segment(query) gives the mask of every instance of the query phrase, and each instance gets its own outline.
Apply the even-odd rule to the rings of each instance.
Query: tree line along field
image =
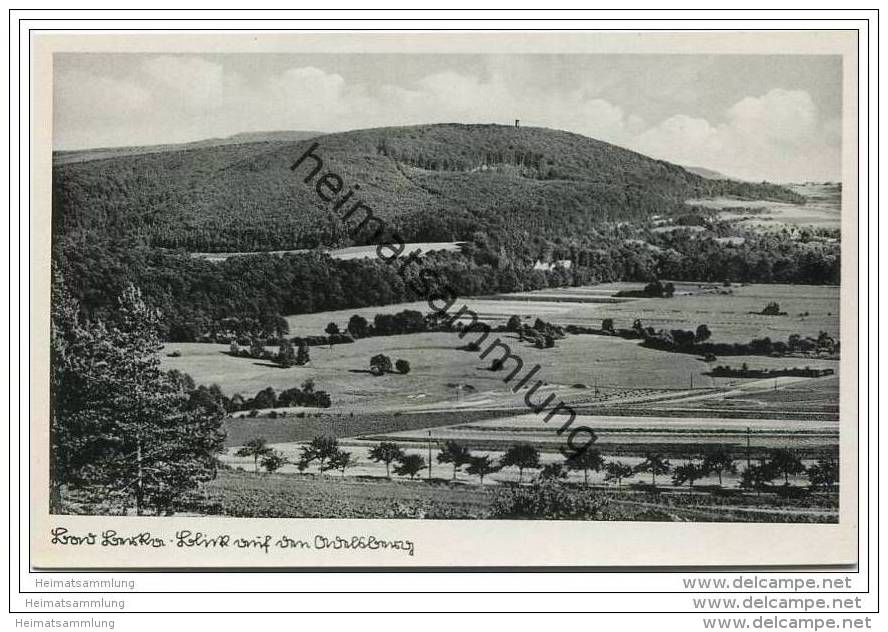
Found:
[[[332,413],[317,413],[304,419],[251,419],[230,421],[225,463],[233,467],[248,467],[250,459],[235,454],[240,446],[256,437],[264,438],[289,461],[279,471],[296,472],[300,453],[314,437],[324,435],[340,438],[340,445],[349,450],[355,459],[349,470],[349,475],[382,477],[390,473],[383,465],[368,458],[371,449],[384,442],[396,444],[406,452],[427,458],[428,452],[435,454],[451,440],[479,455],[487,455],[496,462],[512,445],[531,445],[539,450],[542,465],[565,462],[558,450],[564,443],[541,416],[532,414],[508,415],[506,411],[463,411],[463,412],[343,417]],[[727,448],[739,462],[748,457],[754,460],[766,459],[774,449],[791,449],[807,466],[826,456],[833,458],[838,454],[839,421],[692,417],[579,415],[575,423],[592,427],[598,436],[594,448],[604,456],[635,466],[651,451],[675,460],[675,464],[699,458],[712,448]],[[504,469],[487,478],[491,484],[515,482],[521,474],[516,470]],[[733,485],[739,481],[739,472],[724,474],[725,483]],[[605,471],[591,474],[590,482],[602,483]],[[472,480],[472,476],[456,471],[453,480]],[[714,475],[707,475],[700,482],[711,484],[718,482]],[[584,476],[572,472],[567,478],[583,480]],[[805,476],[792,476],[792,483],[801,483]],[[450,423],[457,414],[462,418],[459,424]],[[432,466],[441,475],[441,466]]]
[[[603,440],[586,463],[568,461],[555,451],[535,450],[538,438],[501,438],[502,449],[484,449],[479,438],[539,426],[540,421],[526,415],[470,425],[400,432],[340,441],[316,437],[311,442],[267,444],[254,438],[237,450],[229,449],[223,458],[224,468],[193,506],[195,512],[233,516],[405,518],[546,518],[551,519],[808,522],[836,522],[838,495],[816,482],[828,463],[836,467],[836,451],[810,446],[812,458],[800,458],[806,451],[790,438],[793,434],[820,435],[813,441],[829,442],[829,430],[818,431],[797,422],[789,429],[770,423],[734,422],[733,434],[745,423],[755,428],[755,448],[744,452],[739,445],[725,443],[732,429],[722,435],[718,444],[689,443],[676,455],[667,444],[636,444],[644,456],[635,456],[624,442],[610,446]],[[626,431],[624,419],[598,420],[602,437]],[[710,428],[699,422],[669,420],[675,425],[665,432],[692,433]],[[763,481],[779,478],[779,483],[761,485],[746,475],[764,468],[771,472]],[[635,430],[650,433],[650,439],[663,429],[639,427]],[[475,467],[481,461],[487,471]]]
[[[759,285],[731,285],[675,282],[676,294],[670,299],[623,299],[613,296],[621,291],[637,289],[644,284],[621,282],[582,287],[558,288],[485,297],[460,297],[453,310],[466,306],[488,322],[504,322],[514,313],[526,319],[540,318],[563,325],[599,325],[603,318],[612,317],[618,326],[629,327],[636,318],[655,328],[691,328],[706,322],[719,342],[745,342],[753,338],[768,336],[775,339],[784,339],[793,333],[815,333],[825,331],[835,337],[839,332],[839,288],[835,286]],[[429,312],[427,303],[419,302],[291,316],[286,317],[292,333],[321,334],[329,321],[345,323],[353,313],[371,319],[376,313],[395,313],[406,308]],[[763,316],[756,313],[771,301],[777,301],[787,316]]]
[[[522,482],[529,483],[539,476],[541,468],[551,464],[564,464],[565,460],[558,452],[556,442],[546,437],[526,437],[489,439],[478,433],[444,433],[432,428],[432,477],[463,484],[501,486]],[[646,452],[657,452],[669,460],[673,470],[692,459],[699,459],[707,447],[731,446],[741,473],[744,466],[745,452],[742,437],[723,437],[711,443],[688,438],[688,443],[666,444],[654,433],[647,437],[638,437],[643,443],[596,443],[595,447],[607,461],[614,460],[634,468],[644,461]],[[471,450],[473,456],[486,456],[495,462],[501,459],[510,446],[521,444],[540,446],[540,468],[519,472],[517,467],[505,468],[487,476],[482,481],[461,468],[453,475],[452,467],[435,461],[446,436]],[[417,479],[427,479],[428,449],[423,438],[394,434],[340,441],[340,446],[353,456],[355,464],[346,471],[344,478],[387,479],[386,464],[372,461],[369,455],[371,449],[385,441],[396,443],[406,455],[416,455],[423,458],[426,466],[417,475]],[[754,436],[755,449],[751,453],[754,461],[765,458],[768,450],[790,446],[799,454],[808,454],[811,458],[801,458],[802,465],[809,467],[825,456],[835,457],[837,447],[835,442],[829,443],[827,438],[816,439],[818,450],[798,450],[800,443],[785,435],[766,438]],[[301,450],[308,443],[277,443],[268,445],[288,460],[277,472],[284,474],[299,474],[298,464]],[[229,449],[222,459],[224,464],[237,470],[253,472],[252,457],[236,456],[237,449]],[[615,482],[605,480],[607,473],[603,470],[587,472],[589,484],[617,486]],[[336,480],[344,477],[339,471],[320,472],[311,467],[309,473],[319,480]],[[652,480],[650,473],[638,473],[623,480],[623,486],[635,483],[650,484]],[[742,478],[739,473],[723,473],[722,481],[725,487],[736,489]],[[564,481],[582,485],[587,478],[582,471],[565,472]],[[675,487],[671,472],[656,477],[657,486],[666,489]],[[719,481],[717,474],[709,474],[696,480],[694,486],[718,485]],[[789,476],[789,484],[806,487],[808,482],[804,473]],[[485,441],[496,447],[484,449]],[[409,479],[392,476],[397,480],[405,481]],[[678,486],[687,489],[687,485]]]

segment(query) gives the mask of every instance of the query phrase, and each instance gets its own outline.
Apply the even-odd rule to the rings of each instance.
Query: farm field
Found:
[[[801,380],[775,390],[744,391],[704,400],[672,402],[671,409],[692,408],[700,410],[703,415],[707,410],[713,414],[734,411],[756,411],[765,415],[781,415],[785,418],[791,414],[805,415],[809,417],[818,416],[833,416],[838,420],[839,396],[839,376],[832,376],[811,380]]]
[[[366,434],[387,433],[449,425],[454,423],[455,415],[451,412],[392,413],[344,415],[327,410],[303,409],[296,413],[291,409],[282,409],[288,411],[286,417],[271,418],[261,413],[256,418],[244,417],[239,414],[224,421],[226,435],[225,446],[236,447],[255,437],[261,437],[272,443],[295,443],[304,442],[321,435],[339,438],[357,437]],[[467,410],[459,412],[459,419],[465,423],[509,416],[509,411]]]
[[[523,393],[513,394],[503,380],[507,374],[488,371],[491,358],[481,359],[478,353],[458,349],[479,336],[470,332],[463,340],[455,333],[437,332],[359,339],[353,344],[311,347],[311,363],[285,369],[267,361],[229,356],[227,345],[195,343],[169,343],[163,352],[179,352],[181,357],[162,357],[165,368],[185,371],[201,384],[219,384],[226,394],[250,396],[269,386],[278,390],[297,386],[309,377],[331,394],[335,408],[343,412],[454,410],[523,406]],[[718,294],[719,288],[678,283],[675,298],[632,299],[616,304],[576,302],[591,297],[609,297],[621,290],[639,288],[638,284],[616,283],[590,287],[555,289],[465,301],[488,320],[503,322],[513,313],[530,322],[537,317],[560,324],[578,324],[597,327],[606,316],[614,319],[616,327],[630,327],[636,318],[646,326],[691,329],[704,322],[710,327],[713,342],[747,342],[756,336],[784,340],[792,333],[816,336],[820,330],[838,334],[838,287],[755,285],[731,288],[733,295]],[[726,389],[750,380],[710,377],[711,366],[692,355],[642,348],[637,341],[594,335],[570,335],[554,348],[541,350],[507,332],[489,336],[489,342],[499,337],[521,358],[526,370],[539,363],[537,378],[544,382],[537,395],[542,398],[554,391],[564,401],[593,404],[630,399],[676,389]],[[292,335],[320,335],[331,320],[344,327],[351,314],[358,313],[370,319],[377,313],[394,313],[408,308],[428,311],[424,302],[294,316],[288,318]],[[767,369],[802,367],[838,369],[838,361],[822,358],[774,358],[762,356],[734,356],[721,359],[717,363]],[[410,361],[411,374],[376,377],[369,373],[369,358],[379,353]],[[788,316],[750,315],[772,300],[778,301]],[[709,402],[704,407],[720,407]]]
[[[513,313],[532,323],[536,317],[561,325],[600,326],[602,318],[613,317],[616,327],[630,328],[635,319],[641,319],[645,326],[692,329],[705,322],[712,332],[712,340],[722,342],[747,342],[752,338],[769,336],[773,339],[785,340],[792,333],[816,336],[821,329],[836,337],[839,326],[839,288],[832,286],[752,285],[723,288],[707,284],[676,283],[676,295],[670,299],[653,298],[629,299],[614,297],[618,291],[642,289],[641,283],[609,283],[591,287],[551,289],[486,297],[461,297],[449,312],[454,315],[464,305],[478,314],[481,319],[491,323],[504,323]],[[320,335],[331,320],[343,328],[354,313],[370,319],[377,313],[394,313],[407,309],[429,313],[428,303],[420,302],[291,316],[287,320],[293,335]],[[779,303],[786,316],[763,316],[751,312],[760,312],[771,300]],[[721,294],[727,288],[731,294]]]
[[[687,200],[688,204],[720,210],[723,219],[736,219],[740,216],[745,216],[741,223],[764,228],[777,228],[787,225],[837,229],[841,227],[841,190],[838,184],[820,183],[792,184],[790,188],[808,198],[808,203],[803,205],[763,200],[744,200],[721,197],[722,198]],[[751,213],[744,213],[744,209],[752,209]]]
[[[243,411],[226,420],[227,442],[223,462],[248,478],[254,466],[251,458],[234,456],[240,444],[260,436],[291,462],[265,481],[274,481],[270,494],[294,495],[288,486],[310,486],[311,494],[342,494],[346,515],[408,511],[454,516],[479,512],[490,499],[462,488],[479,488],[478,479],[460,471],[445,503],[416,481],[385,482],[385,465],[369,460],[368,450],[382,441],[396,441],[406,452],[427,458],[431,440],[434,478],[450,479],[453,469],[433,461],[439,445],[450,438],[497,461],[512,444],[529,442],[541,450],[541,464],[564,462],[558,450],[562,440],[540,415],[528,414],[524,400],[529,384],[515,394],[503,380],[510,370],[490,372],[490,359],[460,348],[479,335],[436,332],[360,339],[352,344],[310,347],[311,363],[285,369],[267,361],[230,356],[225,344],[169,344],[165,352],[179,351],[180,357],[163,357],[164,367],[185,370],[200,383],[218,383],[226,394],[249,397],[269,386],[279,392],[313,378],[316,388],[329,392],[333,403],[330,409],[288,409],[286,418],[271,418],[266,410],[249,419]],[[605,458],[636,466],[648,450],[661,453],[676,466],[698,456],[706,446],[730,446],[739,461],[745,458],[746,428],[750,428],[751,457],[762,458],[770,448],[792,448],[808,466],[824,455],[835,455],[838,443],[838,375],[819,378],[782,377],[775,379],[714,378],[709,374],[714,365],[695,356],[646,348],[637,341],[599,335],[569,335],[552,349],[539,349],[509,333],[490,334],[487,344],[499,336],[521,359],[524,367],[512,385],[534,365],[541,367],[534,376],[543,383],[532,396],[537,403],[549,397],[570,404],[578,414],[575,424],[591,426],[599,437],[595,446]],[[530,322],[539,317],[551,322],[598,327],[604,317],[613,318],[617,327],[630,327],[635,318],[652,327],[693,329],[703,322],[711,328],[713,342],[746,342],[761,335],[784,340],[792,333],[815,336],[819,330],[838,333],[838,288],[765,285],[733,286],[729,295],[720,287],[682,282],[671,299],[613,297],[618,291],[639,289],[639,283],[615,283],[589,287],[554,289],[465,300],[466,304],[491,322],[504,322],[513,313]],[[335,436],[357,461],[344,478],[335,472],[299,474],[295,465],[306,442],[319,435]],[[343,327],[354,312],[368,318],[409,308],[427,312],[426,304],[415,303],[289,317],[292,335],[320,335],[331,320]],[[839,369],[838,360],[815,357],[732,356],[718,359],[717,364],[765,369],[800,367]],[[374,376],[369,372],[369,358],[380,353],[410,361],[411,373]],[[485,478],[484,487],[494,489],[518,482],[519,470],[508,467]],[[400,506],[389,496],[374,500],[377,488],[404,487],[409,498]],[[755,316],[769,301],[778,301],[788,316]],[[735,490],[740,479],[737,474],[725,473],[724,486]],[[297,502],[294,515],[312,515],[313,509]],[[592,485],[603,485],[604,473],[589,472]],[[570,472],[565,482],[582,483],[583,472]],[[790,477],[791,484],[805,487],[808,479],[802,475]],[[245,502],[244,495],[225,485],[224,493]],[[715,485],[719,481],[713,473],[696,484]],[[671,476],[658,478],[658,487],[671,488]],[[357,493],[370,493],[366,505],[353,498]],[[647,500],[631,511],[652,510]],[[621,499],[623,509],[638,501]],[[321,486],[333,484],[334,490],[321,493]],[[526,471],[522,480],[529,481],[536,472]],[[628,481],[649,481],[641,475]]]
[[[482,360],[478,353],[458,349],[472,338],[460,339],[456,333],[437,332],[361,339],[352,344],[312,347],[310,364],[283,369],[271,362],[228,355],[226,345],[195,343],[170,344],[166,349],[181,352],[181,357],[163,357],[163,367],[188,372],[199,384],[218,384],[227,395],[252,396],[269,385],[277,391],[297,386],[310,377],[318,388],[330,393],[335,411],[347,413],[446,410],[513,407],[523,407],[524,391],[514,394],[503,380],[511,369],[495,372],[488,370],[492,356]],[[562,400],[583,402],[626,401],[637,396],[658,394],[662,391],[730,387],[750,380],[709,377],[711,366],[695,356],[645,348],[633,340],[591,335],[568,336],[553,349],[538,349],[510,334],[498,334],[522,360],[525,372],[538,363],[541,367],[534,377],[544,382],[535,395],[538,401],[553,393]],[[780,368],[802,363],[813,368],[838,368],[836,360],[737,356],[729,359],[735,366],[747,361],[751,367]],[[412,368],[408,375],[390,374],[377,378],[369,372],[369,358],[380,353],[409,360]]]
[[[438,479],[431,481],[393,481],[352,477],[322,477],[286,474],[258,475],[224,469],[217,479],[206,485],[206,498],[195,508],[197,513],[210,513],[239,517],[457,519],[482,519],[491,517],[500,491],[496,487],[453,483]],[[824,496],[800,500],[778,499],[767,493],[760,497],[748,493],[736,498],[717,498],[704,493],[671,493],[654,494],[598,488],[586,490],[574,486],[571,494],[603,498],[605,503],[597,520],[737,522],[836,522],[837,514],[834,498]]]

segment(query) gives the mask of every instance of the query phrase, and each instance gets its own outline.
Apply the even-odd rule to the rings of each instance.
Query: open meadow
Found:
[[[841,227],[841,186],[835,183],[803,183],[789,186],[792,190],[806,197],[806,204],[796,204],[767,200],[747,200],[725,197],[708,199],[688,200],[688,204],[718,210],[723,219],[739,220],[745,225],[768,229],[777,229],[785,227],[806,227],[837,229]]]
[[[243,251],[237,252],[194,252],[190,254],[194,258],[217,262],[224,261],[232,257],[266,254],[277,256],[288,254],[298,254],[312,252],[308,249],[292,249],[290,250],[279,250],[256,252]],[[378,259],[377,246],[356,246],[334,249],[324,251],[332,258],[342,260],[369,259]],[[419,250],[424,253],[446,251],[458,251],[464,242],[416,242],[405,244],[405,251],[409,253],[415,250]]]

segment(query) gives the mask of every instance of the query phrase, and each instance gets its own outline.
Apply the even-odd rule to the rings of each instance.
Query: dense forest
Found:
[[[661,277],[675,280],[798,283],[839,283],[839,257],[835,247],[818,242],[805,243],[780,235],[749,235],[743,244],[721,243],[715,238],[689,238],[679,232],[651,234],[652,243],[628,241],[617,237],[597,241],[595,249],[577,239],[535,244],[538,251],[576,263],[568,269],[559,266],[547,271],[533,269],[528,258],[492,250],[482,235],[466,245],[462,252],[438,252],[427,254],[419,264],[399,275],[399,268],[376,259],[340,260],[320,252],[279,256],[264,254],[235,257],[213,263],[178,252],[113,241],[66,244],[57,257],[70,290],[88,314],[104,316],[116,309],[116,298],[129,281],[141,288],[147,300],[166,314],[164,336],[175,341],[195,340],[225,318],[253,319],[249,334],[273,336],[288,333],[282,315],[374,306],[424,299],[410,282],[420,271],[433,274],[459,297],[619,280],[645,281]]]
[[[800,202],[804,198],[781,186],[704,179],[673,164],[656,160],[603,142],[561,131],[484,125],[437,125],[352,131],[299,142],[265,142],[206,147],[55,165],[53,176],[53,212],[55,233],[74,237],[95,232],[131,236],[153,246],[200,251],[260,251],[349,245],[354,241],[332,207],[318,197],[312,185],[303,183],[301,175],[289,169],[316,141],[316,153],[324,162],[324,170],[339,174],[347,187],[360,186],[359,197],[407,241],[455,241],[482,230],[508,248],[535,236],[549,239],[588,231],[603,222],[638,221],[656,214],[681,213],[686,199],[721,195]]]
[[[251,335],[279,336],[287,331],[283,315],[379,305],[423,299],[409,281],[423,268],[460,297],[620,280],[649,281],[656,279],[782,283],[839,283],[839,243],[827,235],[753,231],[719,219],[712,210],[688,207],[683,200],[718,195],[803,203],[800,195],[780,186],[704,179],[677,166],[575,134],[550,130],[496,126],[435,125],[346,132],[301,142],[271,141],[204,146],[55,164],[53,182],[53,263],[85,315],[105,318],[117,308],[116,299],[130,282],[142,289],[144,299],[164,312],[162,336],[179,342],[197,339],[225,319],[238,318]],[[252,254],[215,262],[192,257],[193,251],[257,251],[354,245],[363,240],[289,168],[316,141],[326,170],[339,174],[347,187],[360,185],[360,197],[406,241],[463,241],[461,252],[431,252],[405,274],[380,260],[338,260],[320,250],[288,255]],[[549,270],[533,269],[536,262],[570,261]],[[655,230],[654,218],[671,223],[673,230]]]

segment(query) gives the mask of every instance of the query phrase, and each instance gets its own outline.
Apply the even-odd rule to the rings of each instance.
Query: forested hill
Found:
[[[705,179],[678,166],[576,134],[556,130],[492,125],[445,124],[352,131],[297,142],[277,141],[229,144],[122,156],[54,165],[54,232],[77,239],[86,235],[136,238],[146,244],[197,251],[251,251],[350,245],[347,229],[328,203],[321,202],[313,187],[302,182],[309,160],[297,174],[289,168],[315,142],[326,171],[333,171],[344,179],[346,189],[360,184],[358,196],[409,241],[457,241],[482,231],[507,248],[536,237],[553,238],[589,233],[602,221],[639,221],[651,216],[684,212],[683,200],[717,195],[802,202],[802,196],[775,185]]]

